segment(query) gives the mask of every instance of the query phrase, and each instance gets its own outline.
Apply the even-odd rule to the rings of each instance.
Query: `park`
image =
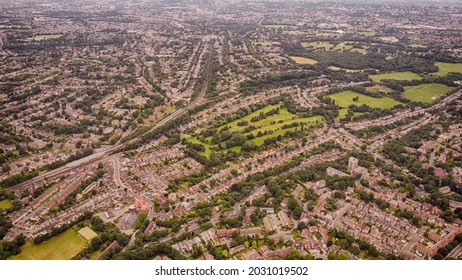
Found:
[[[366,105],[373,108],[386,109],[390,109],[397,105],[401,104],[400,102],[388,97],[377,98],[362,94],[352,91],[344,91],[332,94],[326,96],[332,98],[335,102],[341,109],[339,111],[339,118],[343,118],[347,113],[349,105],[358,105],[356,106]]]
[[[455,87],[451,87],[441,84],[432,83],[430,84],[422,84],[415,86],[411,86],[405,87],[404,93],[404,97],[412,101],[425,103],[430,104],[434,103],[438,97],[446,94]]]

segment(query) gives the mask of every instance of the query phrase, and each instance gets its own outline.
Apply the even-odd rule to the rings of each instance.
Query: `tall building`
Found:
[[[351,172],[352,172],[359,166],[359,162],[358,159],[354,158],[355,157],[351,157],[349,158],[348,167]]]

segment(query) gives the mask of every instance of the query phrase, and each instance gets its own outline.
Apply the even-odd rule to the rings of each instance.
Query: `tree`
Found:
[[[293,250],[287,255],[286,260],[304,260],[304,258],[300,252],[296,250]]]
[[[147,216],[146,212],[142,211],[143,212],[140,212],[138,216],[136,222],[135,220],[134,228],[137,229],[141,228],[146,220],[147,220]]]

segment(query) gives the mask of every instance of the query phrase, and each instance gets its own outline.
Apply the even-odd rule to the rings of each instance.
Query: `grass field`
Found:
[[[265,27],[269,28],[273,28],[277,29],[284,28],[292,27],[292,25],[287,25],[277,24],[273,24],[271,25],[262,25]]]
[[[63,34],[45,34],[41,35],[36,35],[32,38],[37,39],[55,39],[59,38],[63,36]]]
[[[436,75],[441,76],[445,76],[449,73],[451,72],[462,73],[462,63],[448,63],[436,62],[435,64],[439,69],[439,71],[435,73]]]
[[[201,155],[206,157],[209,158],[212,150],[211,149],[212,146],[210,144],[204,143],[197,139],[189,135],[185,134],[181,134],[181,138],[185,138],[188,141],[194,144],[200,144],[204,145],[205,149],[205,151],[204,152],[200,152]]]
[[[326,50],[331,48],[335,46],[334,45],[328,42],[303,42],[302,45],[305,48],[309,48],[322,49]]]
[[[375,36],[377,33],[374,31],[360,31],[356,33],[359,35],[364,36]]]
[[[87,240],[89,241],[97,236],[97,233],[92,230],[91,228],[87,226],[79,230],[78,233],[79,234]]]
[[[381,74],[369,75],[369,78],[375,82],[379,82],[382,80],[388,79],[393,80],[405,80],[409,81],[414,80],[419,80],[423,79],[417,74],[409,71],[405,71],[403,72],[394,72]]]
[[[441,95],[445,95],[448,92],[454,88],[441,84],[431,83],[433,84],[423,84],[416,86],[411,86],[405,87],[404,97],[412,101],[421,102],[425,103],[430,104],[436,101],[437,97]]]
[[[329,66],[328,69],[334,71],[338,71],[343,70],[347,72],[348,73],[354,73],[363,72],[363,70],[359,70],[349,69],[342,68],[334,66]]]
[[[87,246],[87,241],[74,230],[69,228],[68,230],[51,239],[48,240],[40,244],[35,244],[30,240],[26,240],[26,243],[21,248],[20,254],[14,256],[10,259],[17,260],[69,260]]]
[[[256,136],[259,132],[263,133],[266,131],[272,131],[272,132],[250,140],[247,140],[246,143],[253,143],[257,145],[262,145],[266,139],[273,138],[286,133],[286,132],[300,130],[300,126],[298,127],[283,128],[284,125],[288,125],[294,123],[294,122],[303,123],[305,128],[315,126],[323,123],[324,119],[320,116],[305,118],[301,118],[296,115],[289,112],[284,108],[280,108],[281,104],[276,105],[270,105],[263,108],[241,118],[223,125],[218,128],[218,131],[225,127],[228,127],[228,132],[240,133],[246,136],[250,134]],[[183,134],[181,136],[190,142],[204,145],[206,151],[199,154],[208,158],[214,146],[207,143],[204,143],[192,136]],[[258,116],[262,113],[265,113],[275,108],[279,108],[279,113],[254,122],[250,122],[252,118]],[[244,133],[244,129],[248,126],[238,126],[237,124],[243,121],[248,121],[249,125],[256,126],[253,130]],[[227,149],[229,151],[233,151],[240,152],[241,147],[237,146]],[[207,141],[211,142],[212,137],[208,137]]]
[[[6,210],[11,208],[13,206],[11,202],[8,200],[4,200],[0,201],[0,209]]]
[[[426,45],[420,44],[414,43],[416,44],[409,44],[408,46],[412,48],[425,48],[429,47]]]
[[[357,52],[363,54],[367,54],[367,50],[365,49],[352,47],[354,42],[345,41],[335,45],[329,42],[318,41],[316,42],[303,42],[302,45],[305,48],[311,48],[325,50],[331,50],[341,52],[346,51]]]
[[[305,64],[312,65],[317,64],[317,61],[313,59],[301,57],[296,56],[292,56],[290,57],[295,63],[300,64]]]
[[[375,93],[384,93],[386,94],[392,92],[392,89],[389,88],[385,86],[381,85],[373,85],[375,86],[366,87],[367,91]]]
[[[346,115],[347,111],[346,109],[351,105],[355,105],[359,106],[365,104],[372,108],[387,109],[393,108],[393,107],[402,103],[399,102],[391,98],[387,97],[378,98],[372,97],[365,95],[352,91],[344,91],[329,95],[327,96],[335,100],[335,104],[339,106],[344,110],[339,110],[339,117],[337,118],[342,118]],[[352,99],[358,97],[357,102]]]

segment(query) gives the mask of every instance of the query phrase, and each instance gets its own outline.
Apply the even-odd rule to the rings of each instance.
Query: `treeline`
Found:
[[[142,248],[137,248],[133,250],[129,251],[128,250],[123,252],[116,257],[116,259],[129,260],[145,260],[152,259],[157,256],[167,256],[174,260],[183,260],[187,258],[178,251],[173,249],[171,245],[164,243],[153,243],[155,244],[150,244]]]
[[[0,182],[0,187],[11,187],[35,177],[39,174],[39,170],[35,169],[28,171],[23,171],[20,173],[14,174],[8,177],[1,181]]]
[[[0,243],[0,260],[5,260],[12,256],[16,255],[20,253],[20,248],[25,242],[25,237],[21,234],[20,233],[13,241],[9,241],[1,240]]]
[[[437,252],[432,258],[435,260],[441,260],[445,258],[450,252],[460,244],[462,243],[462,234],[458,234],[454,239],[454,240],[444,247],[440,248]]]

